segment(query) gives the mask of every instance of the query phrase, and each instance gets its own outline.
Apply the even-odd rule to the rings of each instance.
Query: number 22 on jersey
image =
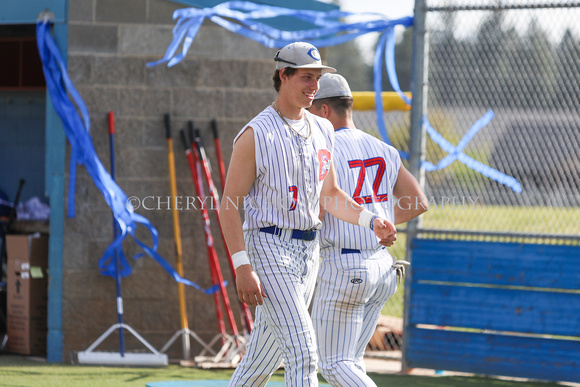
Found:
[[[352,198],[359,204],[388,201],[388,193],[378,193],[378,191],[386,169],[386,161],[381,157],[374,157],[363,160],[349,160],[348,164],[351,169],[359,168],[359,174],[357,180],[357,184],[353,193],[352,194]],[[372,195],[361,196],[361,193],[365,179],[367,168],[373,167],[377,166],[372,188]]]

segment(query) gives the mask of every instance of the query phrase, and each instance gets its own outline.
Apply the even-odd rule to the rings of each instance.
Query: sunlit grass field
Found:
[[[451,204],[445,204],[442,208],[441,201],[437,202],[433,201],[428,212],[423,215],[423,228],[429,229],[452,230],[498,232],[542,234],[549,234],[580,235],[580,208],[542,207],[489,206],[472,205],[470,201],[466,201],[465,206],[459,203],[453,208]]]

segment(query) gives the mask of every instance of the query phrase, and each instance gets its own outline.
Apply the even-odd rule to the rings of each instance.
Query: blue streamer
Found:
[[[433,128],[425,116],[423,123],[431,139],[449,154],[441,159],[436,165],[427,161],[422,161],[422,167],[427,171],[443,170],[457,160],[463,163],[469,168],[510,188],[517,193],[522,193],[521,184],[514,178],[473,159],[462,152],[477,132],[489,123],[494,117],[493,111],[489,111],[474,124],[455,147]],[[405,95],[401,89],[398,80],[395,63],[395,39],[394,28],[390,28],[381,37],[377,45],[374,68],[374,82],[377,123],[379,131],[385,142],[390,143],[386,130],[383,113],[381,93],[382,89],[382,74],[381,59],[384,50],[385,53],[385,61],[389,80],[393,89],[407,105],[411,105],[412,99]],[[402,158],[408,159],[409,153],[398,151]]]
[[[522,189],[521,184],[514,178],[488,166],[464,154],[462,151],[468,143],[479,130],[489,123],[494,116],[493,111],[488,111],[484,116],[474,124],[455,148],[451,143],[450,143],[430,125],[427,117],[424,117],[424,125],[432,140],[436,143],[445,151],[450,154],[440,160],[436,166],[431,163],[425,162],[423,166],[426,171],[432,171],[442,169],[446,167],[456,160],[461,162],[471,169],[502,184],[507,186],[517,193],[521,193]]]
[[[73,99],[82,117],[85,129],[88,133],[90,130],[90,121],[88,109],[68,76],[61,76],[59,75],[57,79],[65,85],[66,89]],[[78,159],[76,151],[71,151],[69,166],[69,180],[68,203],[68,216],[74,219],[75,213],[75,205],[74,196],[76,184],[76,174]],[[66,68],[63,62],[56,63],[61,73],[66,73]],[[56,46],[53,47],[54,43],[52,41],[48,43],[52,49],[56,49]]]
[[[374,80],[373,84],[375,95],[375,105],[376,119],[379,132],[384,142],[391,145],[386,128],[384,117],[382,94],[382,64],[381,59],[384,53],[386,40],[387,40],[389,35],[394,33],[394,29],[391,28],[381,35],[377,44],[373,69],[374,75]]]
[[[55,43],[50,36],[50,24],[46,20],[37,22],[37,43],[45,77],[47,89],[56,112],[62,120],[66,136],[71,146],[71,155],[79,164],[83,164],[112,211],[121,233],[107,248],[103,256],[99,261],[99,268],[104,275],[111,275],[114,270],[111,261],[114,256],[115,250],[121,250],[122,242],[127,235],[131,235],[135,241],[145,252],[159,263],[176,281],[193,287],[207,294],[212,294],[219,290],[219,285],[215,285],[208,289],[203,289],[193,282],[183,278],[157,253],[158,239],[157,229],[144,217],[135,213],[125,194],[108,173],[98,158],[89,133],[89,126],[90,120],[86,106],[68,76],[65,64]],[[142,224],[149,230],[153,243],[151,248],[137,238],[135,234],[138,224]],[[121,268],[121,273],[126,275],[130,274],[130,268],[125,259],[125,267]],[[83,118],[79,117],[79,110]]]
[[[193,8],[183,9],[174,12],[174,18],[190,18],[202,14],[207,17],[216,16],[234,19],[250,30],[258,31],[274,39],[292,42],[297,40],[319,38],[333,35],[348,30],[362,29],[367,31],[382,31],[392,22],[385,19],[383,14],[375,13],[360,13],[356,14],[337,10],[326,12],[290,9],[281,7],[260,5],[252,2],[232,1],[201,10]],[[308,22],[322,28],[297,31],[284,31],[255,20],[260,19],[272,18],[280,16],[288,16]],[[339,21],[339,19],[355,15],[365,15],[380,20],[346,24]],[[250,11],[245,13],[239,11]],[[403,18],[402,20],[411,18]]]
[[[399,96],[407,105],[411,105],[411,100],[408,96],[404,94],[400,87],[396,71],[395,60],[395,55],[396,41],[395,37],[394,28],[391,28],[388,32],[387,37],[385,55],[385,60],[386,68],[389,80],[394,90]]]
[[[448,155],[441,159],[436,166],[432,170],[444,169],[456,160],[457,160],[459,155],[478,131],[489,123],[494,116],[494,112],[490,110],[479,120],[474,124],[455,147],[450,143],[439,133],[431,126],[426,117],[424,117],[424,124],[428,133],[433,141],[441,147]]]
[[[172,17],[177,20],[173,33],[173,38],[163,58],[155,62],[147,63],[148,68],[167,62],[169,67],[174,66],[184,59],[204,19],[208,18],[229,31],[253,40],[271,48],[279,48],[296,41],[306,41],[320,48],[344,43],[370,32],[382,32],[376,48],[373,70],[374,74],[375,107],[378,130],[382,138],[387,144],[391,144],[386,128],[382,98],[382,61],[384,57],[388,77],[394,91],[410,106],[412,100],[402,92],[397,77],[395,65],[395,39],[394,26],[399,25],[406,27],[413,25],[413,17],[407,17],[389,21],[380,13],[353,13],[336,10],[328,12],[298,10],[265,5],[242,1],[230,1],[206,9],[189,8],[176,10]],[[461,152],[474,135],[492,119],[493,111],[478,121],[468,132],[457,147],[453,147],[425,120],[425,125],[429,134],[439,146],[449,154],[435,164],[423,160],[422,165],[428,172],[444,168],[457,160],[480,173],[510,187],[516,192],[521,192],[521,186],[515,179],[472,159]],[[258,21],[281,16],[287,16],[308,22],[318,27],[299,31],[283,31]],[[340,20],[355,15],[368,16],[374,20],[352,23],[345,23]],[[398,151],[402,158],[408,159],[408,152]],[[176,55],[177,49],[183,42],[181,53]]]
[[[176,10],[173,15],[173,19],[178,19],[173,31],[173,38],[163,58],[155,62],[147,63],[148,68],[167,62],[170,68],[184,59],[192,42],[205,18],[209,18],[215,23],[230,31],[253,40],[271,48],[279,48],[295,41],[306,41],[320,48],[344,43],[369,32],[379,32],[396,25],[411,26],[413,17],[406,17],[394,20],[385,19],[384,15],[376,13],[357,14],[348,12],[334,11],[327,12],[299,10],[264,5],[241,1],[231,1],[206,9],[189,8]],[[280,16],[289,16],[312,23],[321,28],[316,28],[297,31],[284,31],[257,21]],[[372,21],[351,23],[341,23],[339,19],[357,15],[365,15],[377,19]],[[181,54],[175,55],[177,49],[183,43]],[[224,18],[235,20],[235,23]]]

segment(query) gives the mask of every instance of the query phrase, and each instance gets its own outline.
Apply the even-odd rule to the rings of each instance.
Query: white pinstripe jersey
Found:
[[[401,161],[397,149],[358,129],[340,128],[335,133],[334,165],[338,184],[344,191],[367,209],[394,223],[394,213],[393,190],[396,182]],[[371,249],[376,249],[381,247],[375,234],[372,230],[342,221],[326,212],[321,231],[321,248],[343,248],[364,250]],[[328,201],[327,206],[333,203]]]
[[[304,140],[288,127],[273,108],[269,106],[246,125],[234,139],[234,143],[248,126],[253,127],[255,144],[256,178],[244,202],[245,211],[244,230],[267,227],[274,225],[281,228],[307,230],[320,227],[319,212],[319,201],[322,184],[329,170],[334,141],[334,131],[331,123],[327,120],[305,111],[306,117],[310,123],[312,133],[308,140]]]

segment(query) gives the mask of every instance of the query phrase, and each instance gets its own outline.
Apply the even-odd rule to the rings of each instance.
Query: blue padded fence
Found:
[[[408,368],[426,368],[466,372],[489,375],[501,375],[546,380],[580,382],[580,246],[572,246],[423,239],[415,239],[412,244],[412,274],[409,279],[410,293],[406,338],[405,360]]]

